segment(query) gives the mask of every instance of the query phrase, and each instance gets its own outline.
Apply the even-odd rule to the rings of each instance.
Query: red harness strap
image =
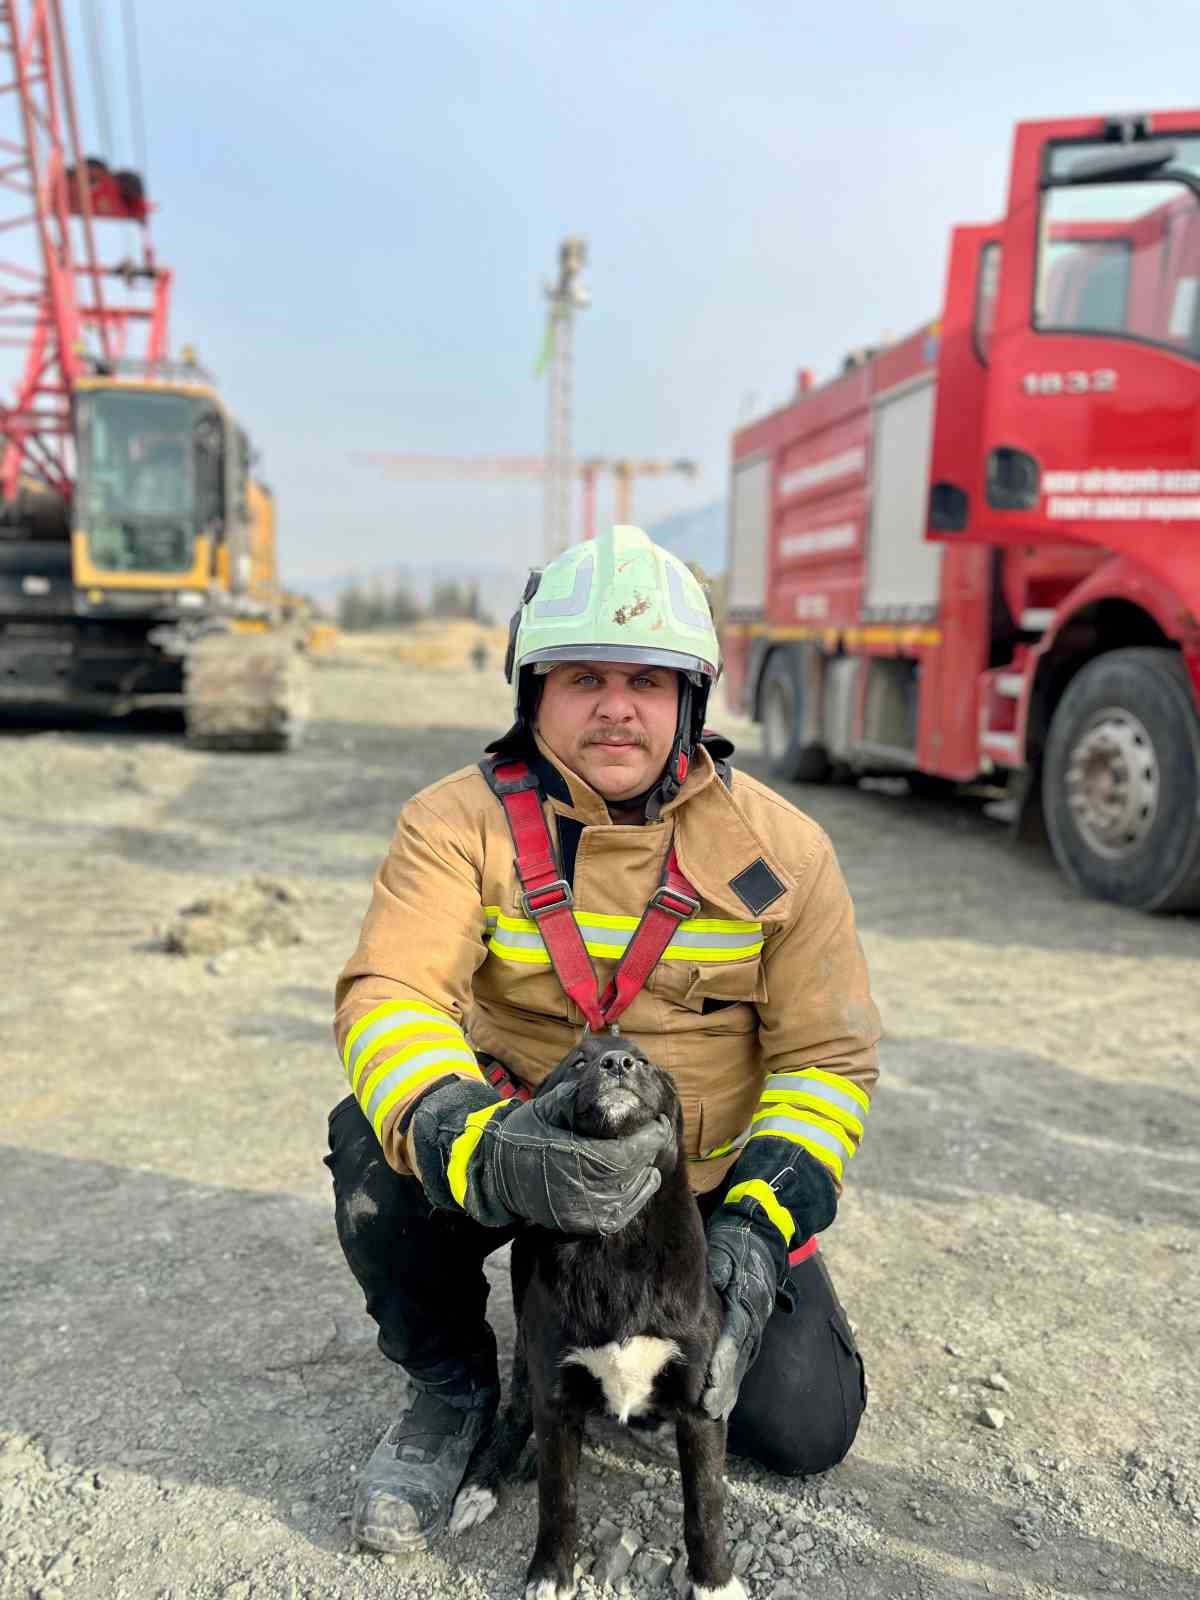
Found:
[[[604,995],[600,995],[595,972],[573,912],[573,893],[558,867],[535,776],[521,759],[482,764],[484,772],[504,809],[512,837],[524,908],[539,930],[563,990],[579,1008],[594,1033],[613,1026],[647,981],[681,922],[698,912],[701,903],[678,865],[673,846],[668,856],[663,882],[654,893]]]

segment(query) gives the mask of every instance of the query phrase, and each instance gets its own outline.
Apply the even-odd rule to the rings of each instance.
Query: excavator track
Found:
[[[292,630],[257,633],[213,632],[193,642],[184,660],[184,697],[187,741],[192,747],[210,750],[247,751],[284,751],[294,748],[301,738],[309,710],[308,667]]]

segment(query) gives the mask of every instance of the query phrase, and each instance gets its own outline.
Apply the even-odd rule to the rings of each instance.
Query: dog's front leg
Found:
[[[724,1469],[727,1426],[700,1413],[686,1413],[678,1416],[676,1429],[684,1502],[684,1531],[690,1576],[696,1600],[745,1600],[745,1592],[739,1579],[734,1576],[726,1545],[724,1521]]]
[[[535,1403],[534,1421],[538,1448],[538,1480],[539,1524],[537,1542],[527,1575],[525,1600],[571,1600],[576,1591],[577,1507],[577,1483],[584,1423],[583,1413],[560,1402]]]

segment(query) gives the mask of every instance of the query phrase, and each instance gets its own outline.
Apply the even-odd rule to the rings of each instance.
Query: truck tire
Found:
[[[826,746],[815,742],[801,743],[801,726],[803,707],[803,691],[796,660],[790,651],[776,651],[768,659],[759,695],[764,750],[771,775],[790,781],[818,783],[825,781],[831,770]]]
[[[294,748],[301,738],[308,711],[308,668],[289,629],[257,633],[211,632],[193,641],[184,662],[184,699],[187,743],[206,750],[283,751]]]
[[[1043,811],[1054,856],[1070,881],[1085,894],[1144,911],[1178,911],[1200,906],[1200,721],[1181,659],[1171,650],[1138,648],[1115,651],[1093,659],[1073,678],[1052,716],[1042,773]]]

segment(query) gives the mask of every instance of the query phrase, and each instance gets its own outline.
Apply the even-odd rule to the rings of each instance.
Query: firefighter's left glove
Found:
[[[836,1216],[837,1194],[828,1170],[797,1143],[778,1137],[758,1134],[748,1140],[734,1168],[726,1198],[707,1224],[709,1274],[721,1299],[721,1327],[700,1402],[709,1416],[729,1418],[744,1376],[758,1355],[763,1331],[779,1297],[790,1310],[792,1294],[789,1282],[789,1249],[827,1227]]]
[[[721,1300],[721,1326],[701,1397],[701,1405],[710,1417],[727,1419],[733,1409],[743,1377],[758,1354],[764,1328],[775,1307],[779,1276],[775,1255],[747,1217],[720,1208],[707,1226],[709,1275]]]
[[[597,1139],[576,1133],[572,1126],[577,1083],[566,1082],[531,1101],[504,1100],[488,1085],[463,1078],[441,1083],[417,1105],[409,1129],[425,1194],[435,1205],[463,1210],[484,1226],[500,1228],[524,1221],[567,1234],[612,1234],[624,1227],[661,1186],[655,1159],[676,1137],[665,1116],[625,1138]]]

